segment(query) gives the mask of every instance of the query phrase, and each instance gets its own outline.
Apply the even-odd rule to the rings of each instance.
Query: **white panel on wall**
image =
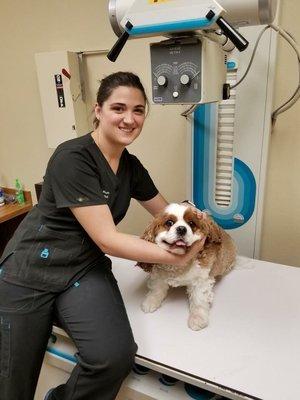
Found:
[[[78,54],[74,52],[63,51],[53,52],[39,53],[35,55],[38,80],[47,142],[49,148],[55,148],[61,143],[67,140],[79,136],[88,132],[88,122],[87,118],[86,105],[83,99],[82,88],[80,76],[80,60]]]
[[[192,192],[194,201],[200,209],[204,209],[211,214],[216,222],[229,232],[236,242],[240,254],[255,258],[259,257],[263,204],[268,148],[271,126],[271,118],[277,36],[270,30],[265,33],[260,42],[252,66],[246,79],[231,92],[232,97],[219,105],[215,103],[200,106],[196,109],[190,128],[192,132],[192,163],[193,167]],[[257,38],[263,26],[243,28],[242,32],[250,42],[249,49],[242,53],[235,52],[230,56],[237,61],[237,68],[228,74],[228,80],[231,84],[240,79],[248,65],[251,54]]]

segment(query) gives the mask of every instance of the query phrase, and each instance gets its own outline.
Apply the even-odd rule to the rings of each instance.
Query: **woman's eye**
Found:
[[[142,109],[137,109],[136,111],[135,109],[135,113],[139,115],[144,115],[144,110]]]
[[[117,112],[121,112],[119,113],[123,112],[123,111],[122,107],[116,107],[112,108],[113,110],[113,111]]]
[[[174,225],[174,222],[171,220],[167,220],[165,223],[165,225],[168,227],[172,227],[170,226]]]

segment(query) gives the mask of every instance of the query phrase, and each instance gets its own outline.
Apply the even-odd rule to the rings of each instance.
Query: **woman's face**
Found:
[[[95,114],[99,121],[99,126],[98,128],[106,140],[111,144],[121,146],[126,146],[132,143],[139,135],[143,126],[145,118],[145,100],[142,92],[136,88],[124,86],[119,86],[113,90],[109,98],[104,102],[102,106],[96,105],[95,110]]]

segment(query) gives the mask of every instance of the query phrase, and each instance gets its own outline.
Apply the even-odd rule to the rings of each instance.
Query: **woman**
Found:
[[[137,261],[183,265],[201,249],[203,242],[196,243],[185,256],[175,255],[139,238],[119,232],[116,226],[125,215],[132,197],[154,216],[167,205],[166,200],[159,194],[148,173],[136,157],[128,153],[126,147],[138,137],[143,127],[147,102],[145,91],[138,77],[131,73],[118,72],[103,79],[98,92],[95,110],[95,130],[90,134],[65,142],[58,147],[48,163],[40,200],[23,221],[8,244],[0,261],[2,269],[0,284],[1,349],[0,370],[0,391],[2,400],[32,400],[54,317],[72,339],[78,350],[77,358],[78,362],[66,384],[50,390],[46,396],[46,400],[107,400],[115,398],[122,382],[131,369],[137,347],[134,341],[120,292],[111,271],[111,263],[106,254]]]

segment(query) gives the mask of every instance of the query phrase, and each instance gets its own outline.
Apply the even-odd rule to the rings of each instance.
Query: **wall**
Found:
[[[54,0],[50,2],[30,0],[22,2],[2,0],[0,8],[0,48],[2,61],[0,65],[1,86],[0,107],[0,185],[12,186],[15,178],[19,177],[27,189],[34,191],[34,183],[41,181],[48,160],[52,152],[47,146],[44,131],[34,58],[35,53],[44,51],[71,50],[75,51],[105,49],[110,48],[116,40],[108,21],[106,0],[90,0],[86,2],[79,0]],[[300,118],[300,102],[295,107],[279,118],[271,140],[261,257],[264,259],[299,266],[300,252],[298,245],[300,237],[300,211],[298,206],[300,194],[297,176],[300,162],[298,158]],[[128,149],[142,159],[163,194],[169,201],[178,201],[186,197],[186,124],[184,118],[179,115],[184,106],[164,107],[152,105],[148,116],[143,135]],[[84,57],[84,65],[88,97],[87,112],[91,111],[94,102],[98,81],[103,75],[116,70],[132,70],[140,75],[150,95],[149,51],[146,40],[128,42],[126,49],[115,64],[111,64],[104,56],[92,55]],[[295,57],[284,42],[280,41],[278,56],[275,103],[279,105],[294,90],[297,80],[297,74]],[[281,22],[296,38],[300,38],[298,19],[300,8],[299,0],[283,0]],[[142,208],[133,202],[127,217],[120,227],[123,231],[140,234],[149,218]]]
[[[262,234],[261,259],[296,266],[300,266],[300,189],[299,182],[300,160],[300,100],[291,109],[279,116],[270,140],[266,193]],[[291,95],[297,86],[299,77],[296,54],[285,41],[279,38],[275,92],[274,109],[283,104]],[[296,0],[282,0],[280,19],[279,24],[292,34],[299,43],[300,39],[300,26],[298,22],[300,13],[300,2]]]

